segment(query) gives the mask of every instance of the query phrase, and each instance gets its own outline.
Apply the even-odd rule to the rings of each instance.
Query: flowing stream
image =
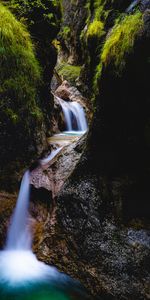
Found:
[[[15,209],[11,219],[8,231],[6,245],[3,251],[0,251],[0,300],[18,300],[58,300],[81,299],[85,298],[79,289],[79,285],[65,274],[58,272],[56,268],[49,266],[38,260],[32,251],[32,237],[30,229],[29,215],[30,185],[30,172],[26,171],[22,179],[19,193]],[[70,134],[76,134],[77,132],[84,133],[87,129],[87,123],[83,108],[77,103],[66,103],[62,100],[60,101],[63,111],[66,124],[66,129],[71,132]],[[40,161],[41,166],[48,163],[61,151],[62,147],[59,147],[51,152],[49,156]],[[71,298],[73,294],[79,296]]]

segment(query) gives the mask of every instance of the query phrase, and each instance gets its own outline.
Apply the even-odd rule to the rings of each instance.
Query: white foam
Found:
[[[75,119],[76,123],[76,132],[79,131],[83,132],[87,131],[88,127],[87,121],[86,118],[83,107],[80,104],[80,103],[73,101],[68,102],[56,96],[55,96],[58,101],[59,101],[60,105],[61,105],[65,120],[66,124],[66,128],[69,132],[73,130],[74,130],[73,119]]]
[[[42,262],[38,261],[36,257],[32,252],[33,251],[25,251],[15,250],[13,251],[7,250],[0,252],[0,281],[7,284],[12,286],[15,285],[25,284],[29,282],[33,282],[42,281],[53,279],[57,277],[59,273],[56,268],[48,266]]]

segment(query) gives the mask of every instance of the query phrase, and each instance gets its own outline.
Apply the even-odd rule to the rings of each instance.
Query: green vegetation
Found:
[[[40,112],[39,112],[35,102],[36,90],[36,86],[40,79],[40,69],[37,61],[34,54],[34,50],[29,34],[26,29],[24,25],[17,21],[13,15],[9,11],[9,10],[0,4],[0,30],[1,34],[0,43],[0,76],[1,88],[0,90],[1,100],[3,103],[3,107],[6,107],[5,112],[8,118],[10,117],[13,120],[19,120],[21,116],[17,116],[17,112],[20,107],[22,112],[22,113],[29,109],[31,114],[40,116]],[[14,112],[13,116],[13,110],[17,109]],[[4,100],[7,99],[7,102]]]
[[[61,14],[61,1],[59,0],[50,0],[52,1],[46,0],[47,1],[41,0],[9,0],[8,3],[9,7],[19,20],[24,21],[27,25],[29,30],[33,37],[37,40],[44,41],[48,40],[49,42],[56,37],[57,32],[58,34],[60,24]]]
[[[44,113],[44,119],[48,127],[50,123],[50,108],[51,110],[50,101],[52,100],[50,92],[50,82],[53,75],[53,70],[56,63],[57,57],[57,51],[55,51],[54,44],[51,42],[55,39],[60,28],[60,24],[62,13],[62,0],[8,0],[6,2],[11,11],[16,17],[17,19],[26,24],[27,28],[31,35],[33,41],[34,41],[36,57],[38,60],[41,67],[42,72],[42,83],[39,90],[40,99],[42,99],[41,103],[39,103],[41,108]]]
[[[95,18],[98,20],[102,20],[105,21],[109,13],[110,9],[110,8],[105,9],[105,4],[106,6],[107,7],[106,3],[107,5],[107,0],[95,0],[94,3],[95,14]],[[110,1],[108,7],[111,7],[111,3],[112,4]]]
[[[94,20],[89,26],[86,34],[88,39],[89,38],[96,36],[95,37],[99,38],[105,33],[104,30],[104,26],[103,22],[96,20]]]
[[[71,30],[69,26],[64,26],[62,31],[61,31],[60,35],[63,39],[67,39],[70,35]]]
[[[102,70],[102,64],[100,61],[95,70],[95,73],[93,79],[93,87],[94,95],[96,95],[97,95],[98,91],[98,80],[100,79]],[[94,96],[93,97],[93,103],[94,101]]]
[[[116,24],[113,28],[103,47],[102,53],[101,55],[101,59],[105,66],[109,64],[109,63],[113,63],[118,69],[120,72],[125,65],[126,54],[127,54],[133,51],[134,43],[136,38],[141,30],[143,25],[142,15],[139,11],[133,15],[128,15],[118,24],[117,22]]]
[[[40,79],[40,69],[37,61],[34,54],[34,49],[29,34],[26,29],[24,25],[17,21],[13,15],[5,7],[0,4],[0,30],[1,34],[0,43],[0,76],[1,88],[0,90],[1,98],[6,97],[13,100],[17,101],[17,104],[20,105],[24,104],[31,110],[31,114],[36,105],[35,102],[36,87],[37,83]],[[11,111],[7,109],[8,113]]]
[[[39,101],[37,91],[37,85],[40,85],[41,71],[34,54],[34,48],[29,35],[24,25],[17,21],[9,10],[0,3],[0,150],[2,146],[7,157],[7,151],[11,150],[12,144],[18,144],[18,150],[14,149],[16,157],[19,150],[19,143],[24,145],[32,139],[33,131],[38,124],[41,124],[43,116],[38,104]],[[3,160],[3,154],[1,151],[2,158]]]
[[[88,1],[86,5],[87,13],[87,18],[86,23],[88,27],[87,32],[86,34],[87,38],[97,37],[98,39],[103,35],[105,34],[104,28],[104,24],[102,16],[103,10],[102,0],[95,0],[93,4],[94,14],[94,19],[91,23],[91,18],[93,14],[91,11],[91,5],[89,1]]]
[[[71,65],[66,63],[62,63],[57,67],[57,71],[59,75],[63,77],[63,79],[68,80],[70,83],[75,84],[76,79],[79,77],[81,69],[81,66],[79,66]]]

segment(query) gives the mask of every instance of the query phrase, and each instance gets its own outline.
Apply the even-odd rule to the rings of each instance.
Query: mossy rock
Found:
[[[116,25],[113,28],[105,42],[102,52],[101,57],[101,59],[105,66],[111,63],[112,63],[117,70],[117,72],[122,70],[124,68],[126,61],[126,56],[134,50],[134,44],[136,39],[139,35],[141,30],[142,30],[143,26],[142,14],[139,12],[137,12],[133,15],[126,15],[124,19],[120,22],[119,23],[117,19]]]
[[[90,24],[87,31],[87,38],[90,38],[95,37],[99,38],[105,33],[104,30],[104,26],[103,22],[96,20],[95,20],[91,23]]]
[[[32,156],[37,155],[38,147],[44,143],[44,136],[43,132],[39,133],[44,120],[43,119],[43,114],[40,108],[38,90],[37,90],[41,83],[41,70],[38,62],[35,56],[34,47],[31,41],[30,36],[25,26],[17,20],[7,8],[0,3],[0,30],[1,34],[0,39],[0,114],[0,146],[1,158],[0,162],[1,178],[4,172],[10,174],[9,170],[13,172],[11,167],[15,160],[17,169],[18,161],[25,165],[30,160]]]
[[[63,80],[67,80],[68,81],[72,84],[75,84],[76,83],[76,79],[79,77],[81,69],[81,66],[78,66],[65,63],[62,63],[57,66],[57,71],[60,76],[62,76]]]

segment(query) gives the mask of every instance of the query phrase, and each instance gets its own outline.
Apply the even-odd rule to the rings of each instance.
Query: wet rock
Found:
[[[104,299],[149,299],[150,294],[148,288],[150,278],[149,273],[150,264],[148,259],[150,252],[150,240],[149,231],[145,229],[136,230],[133,227],[129,228],[117,225],[110,216],[105,219],[103,214],[105,209],[102,199],[98,195],[98,188],[96,178],[90,179],[86,175],[84,179],[79,177],[77,182],[69,181],[64,187],[57,201],[58,205],[57,213],[60,229],[65,238],[68,243],[68,251],[70,246],[73,250],[76,264],[80,270],[80,274],[76,274],[84,285],[95,295],[99,298],[100,296]],[[72,259],[68,253],[67,258],[70,262]]]
[[[63,141],[60,139],[59,141],[59,136],[56,136],[56,144],[63,147],[57,155],[50,162],[45,165],[40,165],[35,169],[31,172],[31,184],[37,189],[39,189],[44,188],[44,189],[52,192],[53,199],[54,198],[55,198],[67,179],[70,175],[74,169],[81,156],[85,142],[86,135],[81,138],[77,137],[74,137],[68,141],[69,146],[64,144],[65,136],[63,136]],[[52,140],[54,145],[54,137]],[[66,139],[67,140],[67,136]]]
[[[68,99],[69,101],[70,95],[71,95],[69,90],[68,89],[70,86],[68,82],[66,81],[64,81],[57,89],[55,92],[55,95],[67,101]]]
[[[62,4],[63,4],[64,11],[63,16],[63,21],[61,27],[61,29],[59,34],[59,38],[62,47],[61,56],[70,63],[73,64],[77,65],[81,63],[82,61],[82,47],[80,38],[80,34],[86,20],[87,14],[86,4],[86,0],[83,0],[71,2],[68,0],[63,0]],[[68,34],[65,34],[67,30]]]
[[[6,234],[7,230],[13,210],[15,206],[17,196],[16,194],[12,194],[0,191],[0,221],[1,219],[0,228],[0,249],[3,249],[5,245],[6,239]]]
[[[135,10],[138,6],[143,13],[145,10],[150,8],[150,1],[148,0],[136,0],[132,2],[126,10],[127,13],[133,13],[134,9]]]
[[[140,7],[141,11],[146,11],[144,10],[150,9],[150,1],[148,0],[141,0],[140,5]]]

